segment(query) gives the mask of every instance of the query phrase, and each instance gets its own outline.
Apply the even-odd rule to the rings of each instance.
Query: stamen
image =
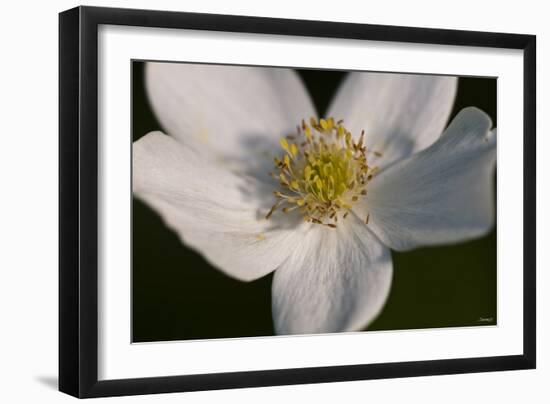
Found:
[[[280,181],[281,190],[274,191],[274,195],[278,199],[266,216],[267,220],[283,204],[281,211],[285,214],[298,209],[306,222],[325,225],[335,229],[340,214],[343,220],[348,216],[353,204],[363,196],[367,195],[366,184],[371,181],[378,168],[370,165],[367,160],[367,149],[364,145],[365,139],[365,131],[361,132],[359,140],[355,141],[351,133],[345,128],[343,119],[336,121],[331,117],[319,119],[312,117],[307,124],[304,119],[296,128],[296,133],[287,135],[279,140],[284,153],[281,158],[274,158],[276,173],[269,174]],[[381,152],[373,152],[376,157],[382,156]],[[368,223],[368,215],[364,223]]]

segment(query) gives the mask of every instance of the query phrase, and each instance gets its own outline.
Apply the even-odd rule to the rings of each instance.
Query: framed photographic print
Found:
[[[60,390],[79,398],[535,368],[535,36],[526,35],[156,11],[77,7],[60,15]]]

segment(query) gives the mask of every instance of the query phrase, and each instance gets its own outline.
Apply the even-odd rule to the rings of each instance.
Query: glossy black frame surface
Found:
[[[536,346],[536,297],[535,282],[536,264],[535,139],[536,101],[536,36],[526,35],[313,21],[142,10],[79,7],[61,13],[59,17],[59,177],[60,183],[59,200],[59,390],[79,398],[298,384],[493,371],[535,368]],[[517,49],[523,50],[524,66],[524,168],[524,194],[523,340],[523,355],[326,367],[304,368],[98,381],[98,277],[98,107],[97,74],[98,28],[100,24],[152,27],[368,40]]]

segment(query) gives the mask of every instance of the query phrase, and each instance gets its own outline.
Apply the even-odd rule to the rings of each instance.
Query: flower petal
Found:
[[[308,232],[299,248],[295,248],[289,258],[275,272],[272,288],[272,305],[275,327],[277,334],[323,333],[358,330],[363,329],[377,316],[383,307],[390,289],[392,276],[392,263],[389,249],[382,245],[361,221],[352,214],[335,229],[317,225]]]
[[[490,118],[482,111],[476,108],[470,107],[462,110],[451,123],[440,139],[429,148],[407,159],[390,166],[373,179],[368,189],[368,195],[353,210],[362,217],[370,214],[370,225],[379,238],[387,245],[396,250],[407,250],[415,247],[458,242],[482,236],[490,230],[494,222],[494,185],[493,181],[496,156],[496,135],[490,129],[492,125]]]
[[[329,115],[337,119],[344,119],[346,128],[356,135],[365,130],[365,143],[368,149],[379,151],[382,155],[375,165],[385,166],[397,160],[411,155],[431,145],[443,132],[454,102],[457,85],[457,77],[428,75],[387,73],[364,73],[350,73],[340,88],[329,109]]]
[[[293,70],[282,68],[207,65],[183,63],[148,63],[146,67],[146,85],[150,102],[155,113],[161,124],[169,134],[184,142],[191,136],[213,151],[227,158],[249,158],[267,151],[279,150],[278,143],[279,138],[294,132],[297,124],[304,118],[315,115],[313,105],[302,82]]]
[[[185,244],[199,251],[211,263],[231,276],[246,281],[258,278],[272,271],[284,261],[301,238],[303,232],[309,225],[288,220],[284,223],[265,219],[267,211],[256,194],[264,192],[253,178],[236,176],[215,161],[210,161],[174,139],[159,132],[153,132],[133,143],[133,193],[155,209],[169,227],[177,233]]]

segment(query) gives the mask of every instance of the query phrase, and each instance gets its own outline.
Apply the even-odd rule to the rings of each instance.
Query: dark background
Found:
[[[134,197],[132,207],[133,224],[132,331],[134,342],[212,338],[266,336],[274,333],[271,315],[271,275],[250,283],[233,280],[208,264],[199,253],[185,247],[171,230],[166,228],[157,214]],[[420,249],[405,253],[392,252],[394,271],[393,283],[390,295],[380,316],[370,325],[369,330],[385,330],[486,325],[496,325],[496,228],[488,236],[474,241],[451,246]],[[457,96],[450,120],[464,107],[476,106],[485,111],[496,123],[496,79],[460,77]],[[143,83],[144,62],[132,62],[132,138],[136,140],[153,130],[162,129],[149,107]],[[346,73],[338,71],[298,70],[321,116],[325,113],[331,99]]]

